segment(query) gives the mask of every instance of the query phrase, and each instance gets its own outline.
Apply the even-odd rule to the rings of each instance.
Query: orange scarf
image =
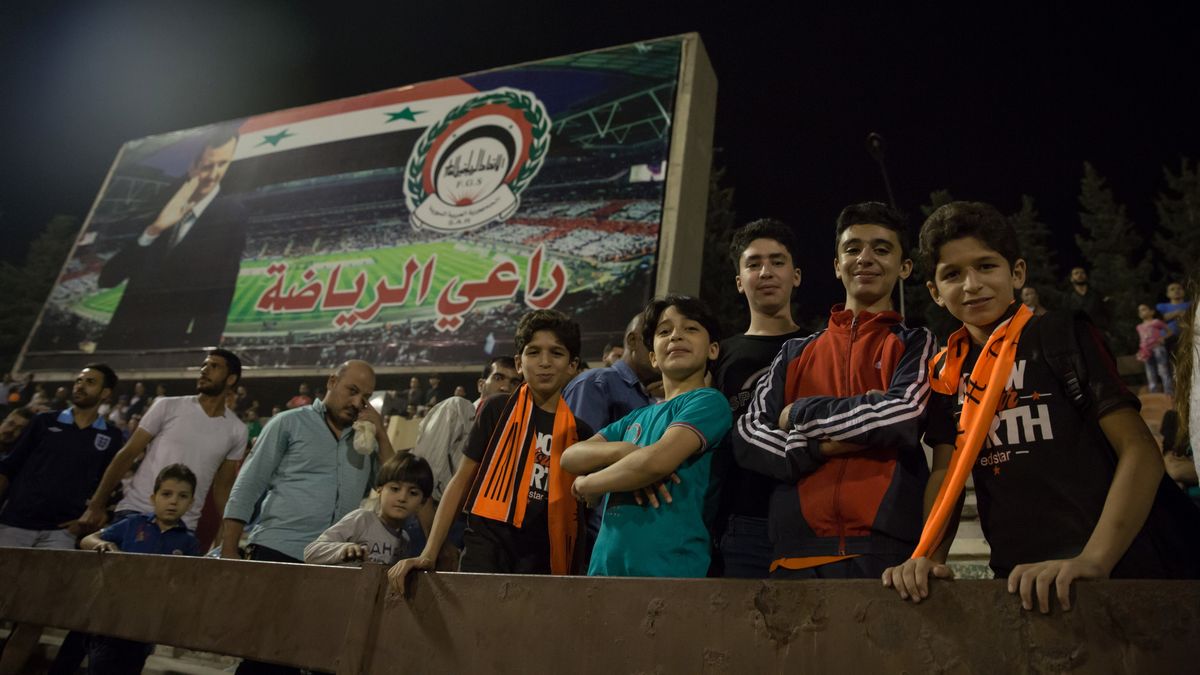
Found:
[[[479,473],[470,493],[469,513],[505,523],[522,528],[536,457],[537,445],[533,419],[534,404],[527,384],[523,384],[509,399],[502,414],[505,422],[494,430],[482,459],[483,471]],[[579,525],[577,503],[571,493],[571,486],[576,476],[561,470],[560,462],[563,450],[578,441],[575,419],[562,398],[558,396],[551,442],[547,512],[552,574],[567,574],[571,572]]]
[[[948,468],[912,558],[929,557],[940,545],[949,521],[989,430],[1013,367],[1020,335],[1033,313],[1022,303],[1013,316],[996,327],[986,343],[971,373],[959,419],[955,448]],[[945,348],[930,361],[931,389],[940,394],[957,395],[964,361],[970,349],[970,337],[964,326],[951,336]]]

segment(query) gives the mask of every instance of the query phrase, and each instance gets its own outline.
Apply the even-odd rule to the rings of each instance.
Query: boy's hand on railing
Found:
[[[885,569],[882,576],[883,586],[894,588],[902,600],[911,600],[916,604],[929,595],[929,585],[928,581],[931,574],[937,578],[950,579],[954,577],[953,569],[944,564],[936,562],[924,557],[904,561],[901,565]]]
[[[389,585],[392,591],[406,597],[404,590],[405,582],[409,573],[414,570],[435,570],[436,561],[423,555],[416,557],[403,559],[390,568],[387,575]]]
[[[1033,607],[1033,596],[1036,590],[1039,611],[1046,614],[1050,612],[1051,585],[1064,611],[1071,610],[1070,595],[1070,587],[1072,582],[1079,579],[1104,579],[1109,577],[1110,571],[1105,569],[1100,563],[1081,555],[1074,558],[1063,560],[1053,560],[1030,564],[1022,564],[1014,567],[1008,578],[1007,587],[1009,593],[1019,594],[1023,609],[1032,611]]]
[[[367,552],[366,547],[360,544],[352,543],[347,543],[343,548],[341,554],[341,558],[343,562],[358,561],[366,560]]]
[[[120,552],[119,547],[114,543],[106,541],[100,541],[92,550],[103,553],[104,552]]]

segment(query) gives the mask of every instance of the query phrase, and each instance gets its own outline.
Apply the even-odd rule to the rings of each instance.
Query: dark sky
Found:
[[[1024,192],[1034,196],[1045,220],[1060,232],[1059,266],[1078,261],[1070,236],[1078,226],[1076,201],[1083,160],[1093,161],[1143,228],[1154,227],[1153,195],[1161,186],[1161,166],[1200,155],[1200,117],[1197,113],[1198,13],[1182,4],[1177,9],[954,9],[848,8],[785,11],[783,3],[730,2],[700,11],[695,3],[521,2],[270,3],[31,2],[10,0],[0,5],[0,122],[5,160],[0,167],[0,229],[5,259],[20,259],[30,239],[55,212],[84,217],[120,145],[128,139],[441,77],[688,31],[700,31],[720,82],[717,127],[718,162],[727,167],[740,220],[774,214],[815,232],[816,249],[804,263],[813,290],[834,292],[825,237],[841,205],[885,196],[878,170],[863,148],[867,132],[878,131],[887,139],[887,160],[898,203],[915,216],[931,190],[948,187],[958,198],[983,199],[1012,212]]]

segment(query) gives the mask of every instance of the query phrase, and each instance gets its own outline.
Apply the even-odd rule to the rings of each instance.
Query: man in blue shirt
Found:
[[[574,377],[563,390],[563,397],[574,415],[585,421],[594,429],[599,429],[622,418],[630,412],[647,406],[655,402],[646,387],[661,380],[661,376],[650,363],[649,350],[641,340],[642,318],[640,313],[629,322],[624,338],[624,353],[611,367],[590,369]]]
[[[122,442],[121,432],[98,416],[99,403],[110,396],[118,378],[114,371],[105,364],[89,364],[78,374],[73,389],[71,407],[61,412],[46,412],[35,415],[26,431],[0,463],[0,500],[5,500],[0,511],[0,546],[74,549],[77,532],[75,521]]]
[[[355,508],[368,491],[376,465],[368,444],[367,452],[357,449],[366,439],[355,439],[354,421],[363,420],[373,423],[380,463],[387,461],[394,454],[378,411],[369,404],[376,380],[371,365],[354,359],[339,366],[329,377],[325,397],[308,405],[278,414],[267,423],[234,484],[224,515],[222,557],[237,558],[239,540],[259,498],[263,497],[260,520],[249,535],[250,559],[301,563],[305,546]]]

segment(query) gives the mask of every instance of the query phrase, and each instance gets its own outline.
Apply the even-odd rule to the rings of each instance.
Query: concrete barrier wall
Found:
[[[385,570],[377,565],[358,569],[66,551],[0,549],[0,618],[100,633],[341,673],[430,672],[525,673],[641,673],[874,672],[1029,673],[1041,672],[1158,673],[1194,672],[1196,644],[1200,644],[1200,582],[1108,581],[1079,584],[1075,610],[1044,615],[1022,611],[1001,581],[961,581],[938,584],[930,598],[917,607],[905,603],[875,581],[811,582],[557,578],[439,573],[417,575],[407,601],[384,590]]]

